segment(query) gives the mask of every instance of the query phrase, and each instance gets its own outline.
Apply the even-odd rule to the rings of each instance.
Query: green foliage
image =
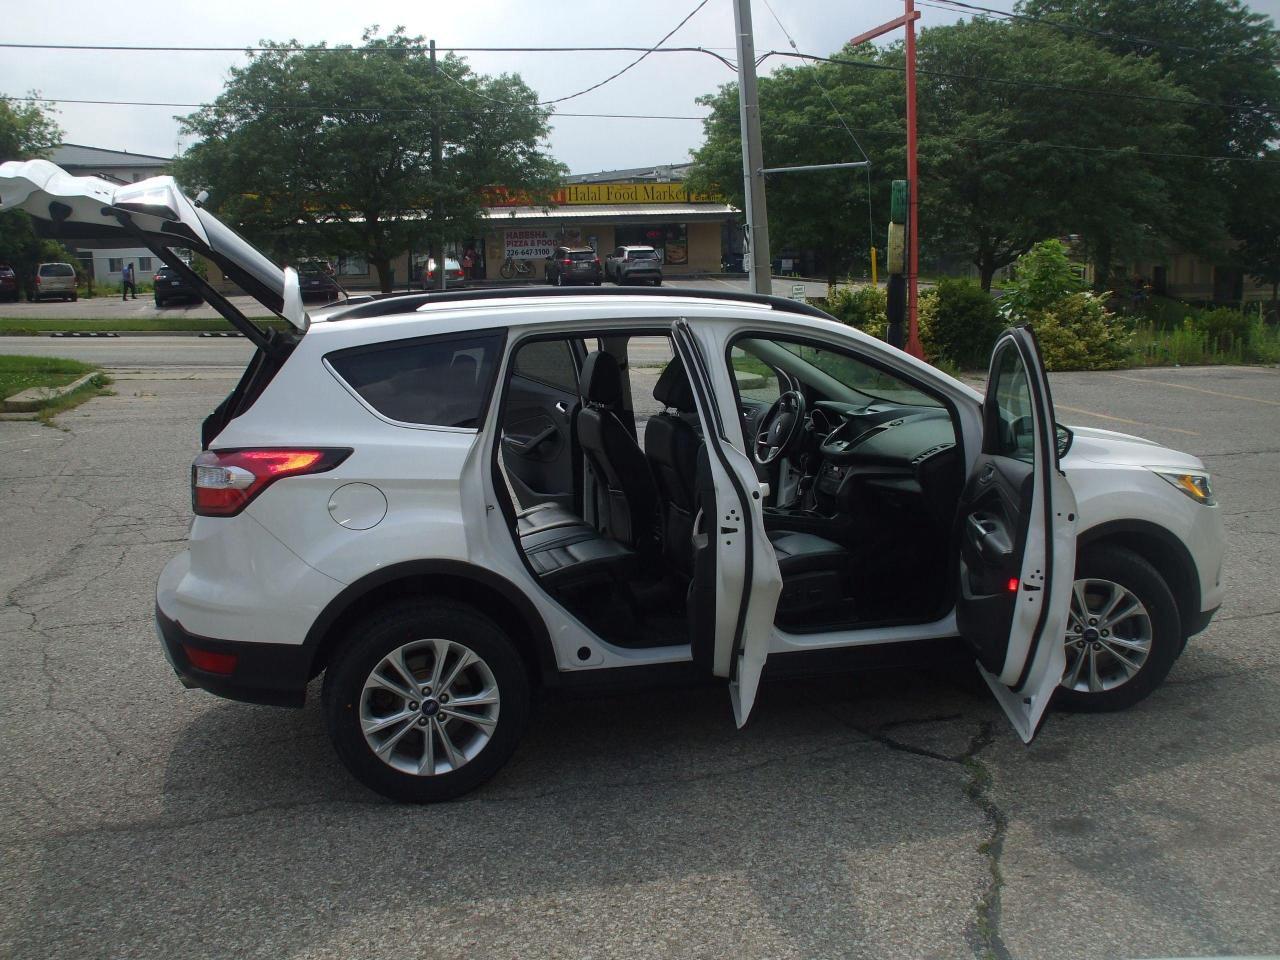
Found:
[[[43,357],[0,355],[0,398],[4,398],[34,387],[56,387],[72,382],[80,376],[97,369],[91,365],[68,359]]]
[[[1069,259],[1066,247],[1057,238],[1038,242],[1024,255],[1018,259],[1014,279],[1004,285],[1000,311],[1014,320],[1028,318],[1057,304],[1073,294],[1084,291],[1087,285],[1079,275]]]
[[[53,116],[54,106],[36,100],[28,101],[19,101],[0,95],[0,161],[33,159],[44,156],[61,141],[62,132]],[[38,92],[32,91],[32,97],[38,97]]]
[[[1205,318],[1223,311],[1197,311],[1175,326],[1162,328],[1147,322],[1140,323],[1133,334],[1132,361],[1138,365],[1188,365],[1262,363],[1280,363],[1280,327],[1266,322],[1260,312],[1249,315],[1240,314],[1241,322],[1231,317],[1229,323],[1238,332],[1225,339],[1206,324]],[[1223,316],[1218,322],[1228,322]]]
[[[879,338],[883,338],[887,327],[887,296],[883,287],[866,285],[857,287],[846,286],[831,288],[828,298],[815,300],[816,305],[830,313],[843,323]]]
[[[191,190],[210,189],[210,208],[282,259],[335,250],[362,253],[377,271],[384,291],[390,290],[392,258],[410,248],[422,250],[442,237],[460,238],[476,231],[488,188],[498,185],[542,199],[558,184],[563,168],[540,149],[549,132],[550,111],[537,105],[537,96],[517,75],[479,76],[458,55],[445,54],[434,69],[422,37],[409,37],[400,29],[381,37],[371,27],[359,47],[291,49],[297,42],[262,44],[283,48],[251,55],[247,66],[233,68],[225,89],[212,105],[182,119],[183,132],[200,138],[175,164],[175,175]],[[440,130],[441,164],[433,169],[431,148],[436,127]],[[433,203],[441,205],[441,218],[432,221]]]
[[[922,342],[928,357],[935,362],[941,361],[957,369],[981,369],[987,366],[992,347],[1004,324],[989,293],[973,280],[948,278],[940,281],[932,291],[920,297],[920,326]]]
[[[1055,304],[1037,312],[1031,324],[1039,340],[1045,365],[1049,371],[1114,369],[1127,366],[1130,358],[1131,335],[1127,327],[1108,310],[1103,299],[1090,292],[1076,292]]]

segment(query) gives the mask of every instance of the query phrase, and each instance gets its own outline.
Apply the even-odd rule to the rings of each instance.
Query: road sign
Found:
[[[806,285],[802,283],[793,283],[791,287],[790,299],[801,302],[806,302]]]

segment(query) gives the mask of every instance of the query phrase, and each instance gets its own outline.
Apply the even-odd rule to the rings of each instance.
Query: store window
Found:
[[[108,258],[108,272],[113,273],[120,273],[123,269],[123,258]]]
[[[659,253],[660,258],[665,264],[683,265],[688,263],[687,223],[665,224],[623,225],[615,229],[615,241],[618,246],[637,245],[653,246]]]

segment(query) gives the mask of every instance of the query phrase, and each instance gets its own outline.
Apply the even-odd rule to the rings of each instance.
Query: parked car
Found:
[[[76,272],[70,263],[41,263],[37,269],[35,277],[35,300],[55,298],[72,301],[77,301]]]
[[[297,268],[303,302],[322,301],[327,302],[336,301],[341,296],[341,288],[333,276],[333,267],[328,261],[316,259],[301,260]]]
[[[470,282],[460,263],[455,258],[445,257],[445,281],[447,289],[457,289],[467,287]],[[423,289],[433,289],[436,281],[436,261],[430,257],[426,262],[422,274]]]
[[[168,266],[161,266],[153,275],[154,297],[155,307],[161,308],[175,301],[194,302],[198,303],[202,301],[200,294],[176,271]]]
[[[19,285],[16,273],[8,264],[0,264],[0,300],[15,302],[19,299]]]
[[[101,196],[100,180],[80,187],[93,202],[69,204],[79,182],[44,161],[0,164],[0,185],[25,198],[20,208],[46,218],[53,196],[70,205],[75,221],[107,232],[125,215],[157,250],[177,237],[246,282],[289,331],[262,329],[226,302],[218,307],[259,349],[244,377],[205,421],[190,478],[194,514],[189,543],[164,569],[157,584],[156,623],[162,649],[182,683],[237,700],[299,707],[320,674],[323,718],[336,752],[358,780],[391,798],[418,802],[451,799],[486,782],[517,749],[534,688],[614,686],[698,677],[723,679],[739,727],[752,713],[761,676],[877,662],[935,660],[976,665],[1018,734],[1030,741],[1050,702],[1081,711],[1122,709],[1147,697],[1223,601],[1224,524],[1205,466],[1195,457],[1120,433],[1058,425],[1037,341],[1029,328],[1004,331],[993,350],[985,394],[803,303],[726,291],[551,291],[531,289],[399,295],[328,308],[312,318],[297,304],[297,275],[278,268],[160,177]],[[636,356],[654,357],[658,346],[671,358],[644,392]]]
[[[656,286],[660,286],[662,282],[662,265],[660,256],[652,246],[619,246],[606,260],[606,271],[614,283],[619,285],[642,282],[649,282]]]
[[[548,284],[563,286],[567,284],[589,283],[598,286],[602,284],[602,268],[599,258],[591,247],[562,247],[556,248],[546,262],[545,271],[545,279]]]

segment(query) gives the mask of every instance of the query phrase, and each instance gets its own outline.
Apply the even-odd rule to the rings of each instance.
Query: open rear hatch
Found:
[[[303,307],[297,272],[277,266],[253,246],[182,193],[172,177],[165,176],[119,185],[96,177],[73,177],[48,160],[0,163],[0,211],[23,210],[38,221],[41,234],[62,240],[128,238],[147,248],[201,294],[212,307],[257,347],[257,352],[231,395],[207,418],[202,429],[202,446],[207,447],[229,420],[246,410],[280,369],[311,321]],[[225,276],[290,326],[286,331],[254,323],[175,253],[174,248],[189,248],[216,264]]]

